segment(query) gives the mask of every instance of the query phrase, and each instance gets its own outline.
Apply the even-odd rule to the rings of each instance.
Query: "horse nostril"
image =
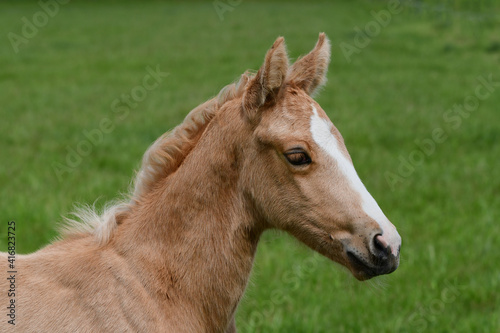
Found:
[[[391,248],[390,246],[385,239],[382,234],[377,234],[374,238],[373,242],[374,244],[374,248],[376,249],[376,253],[373,253],[378,257],[383,256],[387,256],[391,254]]]

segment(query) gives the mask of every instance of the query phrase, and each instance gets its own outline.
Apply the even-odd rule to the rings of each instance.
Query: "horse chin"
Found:
[[[317,251],[318,252],[326,257],[332,261],[337,263],[345,267],[357,280],[361,281],[365,281],[370,279],[378,275],[373,272],[372,270],[368,269],[362,269],[361,267],[355,266],[350,262],[347,255],[340,255],[336,252],[331,249],[321,250]]]
[[[361,259],[353,253],[348,251],[346,254],[349,262],[349,269],[356,279],[363,281],[368,280],[372,278],[380,275],[389,274],[393,272],[398,266],[398,260],[394,258],[395,263],[391,263],[390,265],[386,265],[378,266]]]
[[[349,269],[352,275],[359,281],[365,281],[373,278],[379,275],[376,274],[373,274],[372,272],[361,270],[349,267]]]

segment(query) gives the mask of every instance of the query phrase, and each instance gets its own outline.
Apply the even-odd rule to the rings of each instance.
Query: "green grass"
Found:
[[[342,133],[361,178],[403,237],[401,266],[394,274],[359,284],[345,270],[309,250],[284,233],[267,233],[260,244],[250,285],[238,310],[237,323],[241,332],[500,332],[500,228],[497,220],[500,215],[500,114],[500,85],[455,129],[442,118],[446,111],[475,93],[479,76],[493,75],[494,82],[500,81],[500,46],[498,6],[492,1],[445,1],[445,12],[438,2],[409,2],[402,13],[392,16],[391,22],[348,62],[339,46],[343,43],[354,45],[355,27],[364,28],[373,18],[369,12],[387,9],[386,1],[293,2],[243,1],[220,19],[211,2],[69,2],[15,54],[6,35],[10,32],[21,33],[23,15],[29,19],[41,9],[35,2],[0,3],[0,104],[0,210],[1,214],[0,249],[6,250],[7,220],[16,220],[18,253],[28,253],[43,247],[56,237],[56,224],[75,202],[91,203],[99,197],[98,206],[126,191],[144,150],[160,135],[180,122],[188,111],[210,97],[248,68],[258,69],[266,51],[278,35],[284,35],[292,58],[311,50],[320,31],[325,31],[333,42],[333,55],[328,84],[317,99]],[[52,164],[65,162],[68,147],[75,149],[85,139],[84,132],[96,129],[103,118],[109,118],[115,127],[73,170],[58,179]],[[112,109],[111,102],[141,84],[148,65],[170,74],[121,120]],[[391,186],[386,179],[387,172],[397,175],[401,157],[406,159],[418,149],[414,141],[432,138],[432,131],[441,126],[448,135],[410,174]]]

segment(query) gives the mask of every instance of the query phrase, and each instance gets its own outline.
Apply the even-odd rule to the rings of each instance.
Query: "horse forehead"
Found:
[[[299,138],[308,140],[312,139],[311,134],[311,119],[315,111],[325,122],[329,123],[330,129],[333,135],[337,136],[336,130],[328,117],[319,104],[304,92],[292,90],[287,92],[284,98],[268,112],[265,121],[268,125],[264,127],[272,133],[282,136]]]
[[[311,134],[315,142],[326,151],[331,152],[331,148],[340,153],[352,163],[351,159],[346,147],[345,147],[343,138],[341,134],[324,111],[317,103],[310,103],[311,114],[309,120],[309,126]]]
[[[287,97],[283,99],[283,100],[278,107],[281,109],[281,119],[294,127],[302,126],[304,129],[309,128],[310,117],[313,115],[313,111],[311,108],[311,103],[317,104],[314,100],[304,93],[297,93],[293,92],[291,93],[287,93]],[[318,104],[317,108],[321,109]]]
[[[290,88],[285,92],[285,96],[282,101],[282,103],[286,109],[306,115],[309,115],[312,111],[310,107],[311,104],[317,104],[310,96],[300,89],[294,89]]]

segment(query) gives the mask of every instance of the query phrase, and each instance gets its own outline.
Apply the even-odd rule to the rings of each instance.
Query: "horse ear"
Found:
[[[284,39],[283,37],[279,37],[274,43],[269,51],[267,52],[264,63],[255,76],[247,85],[243,98],[243,107],[249,119],[253,119],[259,108],[267,102],[275,102],[279,91],[284,83],[289,64]]]
[[[287,82],[295,85],[304,90],[307,94],[312,95],[323,85],[326,83],[326,76],[330,60],[331,50],[330,42],[324,33],[320,33],[318,41],[315,47],[310,53],[296,61],[291,67],[287,76]]]

